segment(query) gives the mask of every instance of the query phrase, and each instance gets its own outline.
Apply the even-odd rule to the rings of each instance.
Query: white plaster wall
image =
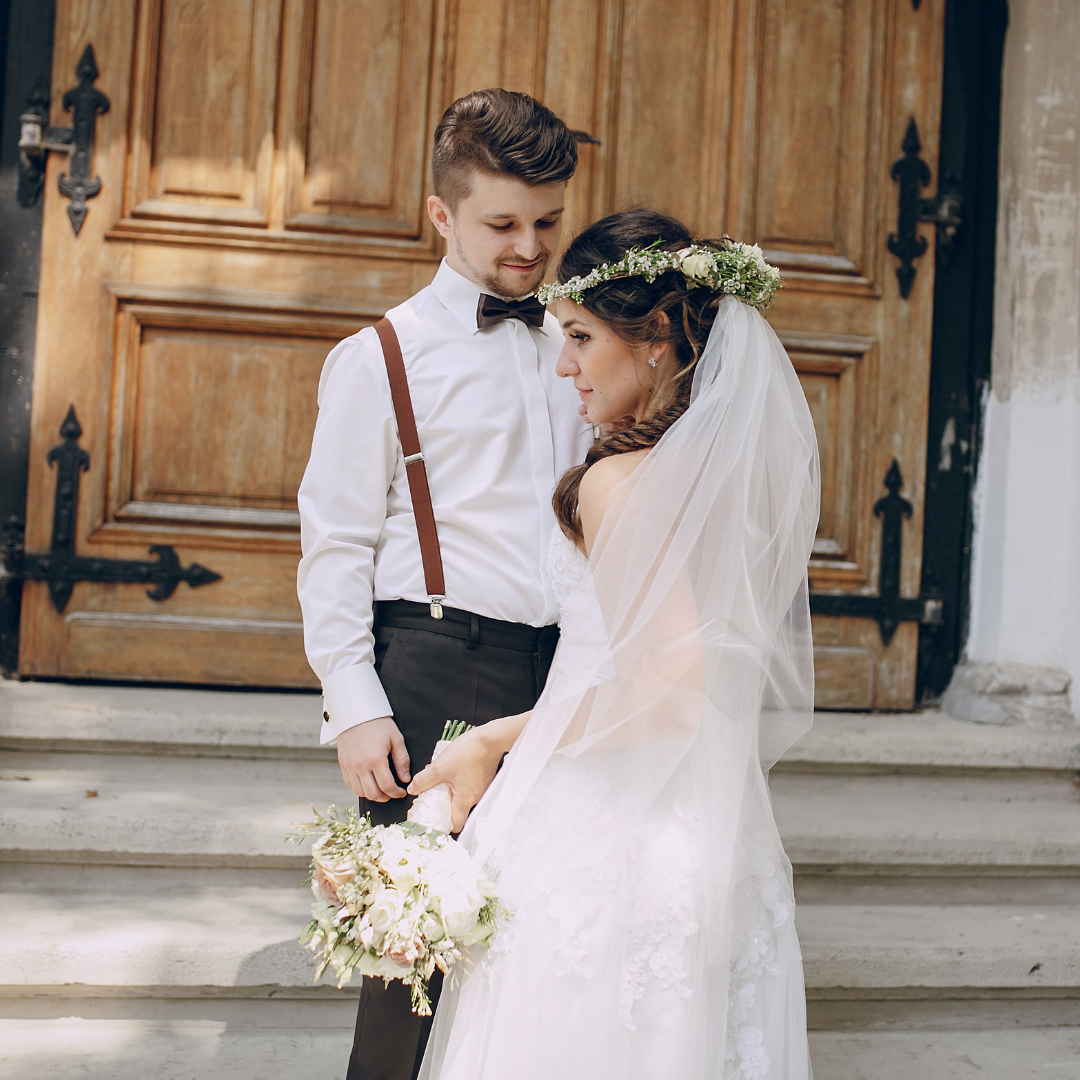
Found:
[[[1004,72],[993,369],[985,416],[984,440],[976,486],[971,627],[965,655],[973,661],[1014,661],[1063,668],[1072,675],[1074,708],[1080,699],[1080,450],[1080,0],[1011,0]]]

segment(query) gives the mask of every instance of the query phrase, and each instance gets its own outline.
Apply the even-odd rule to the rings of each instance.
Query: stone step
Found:
[[[1034,770],[1067,773],[1080,771],[1080,723],[1068,727],[992,726],[960,721],[939,710],[930,709],[916,713],[866,714],[817,712],[810,732],[794,745],[774,769],[774,773],[788,770],[838,772],[979,773],[986,770]]]
[[[112,1080],[193,1080],[197,1078],[227,1078],[231,1080],[344,1080],[351,1047],[355,1002],[346,1014],[334,1009],[323,1026],[312,1026],[310,1017],[298,1017],[263,1007],[267,1016],[237,1020],[220,1015],[220,1003],[213,1016],[196,1019],[104,1019],[69,1016],[52,1019],[0,1019],[0,1076],[14,1079],[69,1080],[73,1077],[97,1077]]]
[[[330,998],[355,993],[356,987],[338,991],[332,982],[314,985],[315,960],[296,942],[308,918],[312,896],[298,872],[42,866],[22,868],[0,892],[0,923],[20,931],[0,938],[0,997],[22,995],[169,997],[201,995],[262,999],[281,996]]]
[[[311,819],[311,806],[354,805],[354,795],[344,786],[337,763],[317,761],[252,760],[8,751],[0,754],[0,860],[183,866],[305,867],[303,849],[284,840],[297,824]]]
[[[111,1080],[190,1080],[194,1077],[227,1077],[231,1080],[343,1080],[351,1043],[352,1016],[342,1016],[318,1028],[302,1022],[308,1018],[283,1015],[263,1006],[268,1018],[235,1020],[230,1017],[187,1019],[106,1019],[77,1017],[0,1020],[0,1075],[41,1080],[68,1080],[75,1075],[107,1077]],[[1037,1027],[1002,1031],[810,1032],[811,1058],[817,1080],[909,1080],[914,1076],[947,1080],[1080,1080],[1080,1027]]]
[[[313,985],[314,959],[295,942],[308,918],[311,893],[286,872],[43,866],[25,869],[8,879],[0,893],[0,924],[19,929],[0,940],[0,996],[189,997],[205,994],[233,998],[335,998],[341,994],[331,983]],[[870,998],[911,988],[959,999],[985,990],[1021,996],[1036,993],[1080,999],[1080,905],[1054,907],[870,905],[800,905],[796,914],[809,990],[824,993],[845,992],[849,998]]]
[[[848,997],[873,996],[879,991],[917,988],[951,992],[959,996],[978,989],[1015,992],[1018,996],[1042,991],[1077,998],[1077,1018],[1080,1023],[1080,905],[1033,907],[986,905],[797,905],[796,915],[809,989],[846,991]]]
[[[322,699],[318,694],[302,693],[98,686],[0,680],[0,749],[56,750],[81,752],[330,759],[335,756],[334,748],[318,746]]]
[[[916,1077],[928,1080],[1074,1080],[1080,1080],[1080,1027],[1036,1027],[997,1031],[973,1030],[890,1032],[810,1032],[811,1059],[816,1080],[911,1080]]]
[[[0,752],[0,860],[191,866],[302,867],[303,851],[284,842],[283,836],[310,816],[311,806],[353,805],[335,762],[31,752],[24,750]],[[1080,792],[1064,773],[987,773],[975,776],[819,774],[789,772],[776,774],[771,781],[777,819],[788,853],[800,874],[979,874],[1080,876]]]
[[[70,684],[0,680],[0,748],[88,752],[222,756],[330,758],[335,750],[318,746],[321,700],[317,694],[90,686]],[[875,714],[817,713],[812,730],[777,764],[777,771],[957,771],[1013,769],[1080,771],[1080,724],[1071,727],[991,726],[961,722],[936,709],[919,713]]]
[[[957,869],[997,874],[1045,872],[1080,876],[1080,791],[1066,774],[994,773],[973,776],[915,775],[824,775],[790,772],[773,775],[771,783],[776,819],[790,858],[802,873],[950,873]]]

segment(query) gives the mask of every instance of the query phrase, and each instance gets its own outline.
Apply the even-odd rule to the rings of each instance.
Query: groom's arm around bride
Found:
[[[557,608],[543,566],[553,517],[549,502],[556,477],[583,458],[589,439],[572,385],[554,374],[563,337],[554,318],[532,299],[559,244],[565,188],[578,162],[574,137],[560,119],[526,95],[497,90],[471,94],[450,106],[436,130],[432,159],[435,193],[427,202],[430,216],[448,248],[432,284],[386,314],[390,325],[364,329],[332,350],[320,379],[318,421],[300,495],[303,557],[297,574],[308,658],[323,686],[322,742],[336,742],[343,776],[376,824],[405,819],[410,774],[427,764],[446,718],[477,724],[530,709],[540,692],[555,649]],[[348,1080],[410,1080],[420,1065],[429,1024],[411,1013],[406,988],[364,980]],[[407,434],[400,397],[392,398],[388,366],[398,344],[436,525],[422,554],[417,528],[426,526],[421,499],[414,500],[402,445]],[[444,573],[441,610],[431,589],[433,559]]]

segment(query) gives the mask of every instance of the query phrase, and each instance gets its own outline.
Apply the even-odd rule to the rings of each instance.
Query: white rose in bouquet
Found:
[[[438,907],[449,936],[456,939],[472,931],[476,925],[483,899],[478,892],[470,892],[463,888],[452,887],[442,891],[435,886],[438,893]]]
[[[398,888],[407,892],[418,885],[420,880],[420,862],[422,850],[418,844],[404,833],[400,826],[388,825],[382,839],[382,854],[381,865]]]
[[[388,886],[376,894],[366,913],[372,927],[378,934],[386,934],[401,917],[404,904],[404,897],[395,886]]]

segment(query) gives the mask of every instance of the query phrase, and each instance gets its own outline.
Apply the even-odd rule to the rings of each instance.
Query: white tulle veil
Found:
[[[648,840],[651,824],[678,810],[701,841],[692,856],[697,933],[682,948],[693,969],[689,985],[692,1043],[672,1053],[672,1076],[709,1078],[757,1076],[795,1080],[808,1076],[801,966],[792,927],[790,869],[776,833],[765,778],[766,770],[812,724],[813,664],[806,572],[820,507],[817,447],[811,416],[792,364],[761,314],[729,297],[722,300],[704,352],[695,369],[691,404],[632,474],[615,489],[588,562],[596,603],[603,620],[598,642],[564,635],[544,692],[521,738],[461,837],[497,869],[517,842],[520,818],[549,770],[563,763],[604,794],[595,820],[582,820],[566,844],[606,851],[618,873]],[[571,1029],[551,1033],[568,1044],[566,1062],[581,1062],[580,1076],[634,1076],[634,1029],[614,1000],[624,948],[614,922],[592,946],[599,951],[591,989],[567,1016],[587,1013],[580,1029],[553,1010],[550,1022]],[[484,1021],[473,1005],[451,993],[440,1009],[424,1076],[459,1075],[443,1065],[455,1023],[493,1023],[491,1002]],[[642,887],[635,870],[604,886],[633,908]],[[591,1060],[590,1037],[607,1046],[604,1059]]]

